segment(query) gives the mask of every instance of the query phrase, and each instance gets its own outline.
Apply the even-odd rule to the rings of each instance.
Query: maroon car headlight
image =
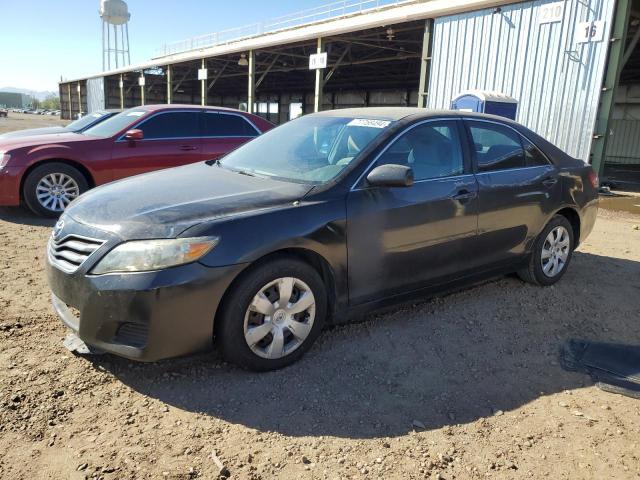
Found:
[[[104,256],[93,269],[91,273],[96,274],[150,271],[191,263],[198,260],[216,246],[219,241],[219,237],[199,237],[193,238],[162,239],[131,241],[120,244]]]
[[[11,157],[11,155],[5,152],[1,151],[0,152],[0,169],[5,167],[8,163]]]

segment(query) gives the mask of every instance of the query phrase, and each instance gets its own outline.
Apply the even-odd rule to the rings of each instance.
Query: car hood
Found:
[[[98,229],[114,233],[124,240],[156,238],[173,238],[188,228],[201,223],[223,217],[267,209],[287,204],[305,196],[312,189],[310,185],[292,183],[245,175],[203,162],[136,176],[99,187],[81,196],[69,206],[65,213],[74,220]]]
[[[65,133],[71,132],[66,127],[60,126],[55,127],[46,127],[40,128],[28,129],[5,133],[0,135],[0,140],[4,139],[13,138],[54,134]]]
[[[58,145],[81,141],[87,141],[98,140],[94,137],[90,137],[80,134],[70,132],[72,133],[63,133],[44,135],[34,135],[11,138],[0,138],[0,150],[5,151],[12,149],[24,147],[31,147],[47,145]]]

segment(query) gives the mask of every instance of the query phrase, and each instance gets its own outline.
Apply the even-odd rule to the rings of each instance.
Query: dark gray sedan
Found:
[[[598,180],[590,166],[569,156],[522,125],[497,117],[457,112],[402,108],[340,110],[309,115],[278,127],[218,160],[142,175],[94,189],[72,203],[56,225],[48,245],[48,276],[55,308],[64,323],[88,346],[144,362],[182,355],[217,346],[227,360],[258,371],[279,368],[296,361],[312,344],[325,324],[347,321],[354,315],[394,303],[420,298],[502,273],[517,272],[523,280],[542,286],[553,285],[566,273],[575,247],[589,235],[596,217]]]

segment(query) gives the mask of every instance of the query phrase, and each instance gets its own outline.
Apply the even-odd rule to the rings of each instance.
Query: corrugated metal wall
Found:
[[[517,120],[551,141],[571,155],[587,160],[589,153],[607,55],[609,33],[615,0],[569,0],[565,2],[562,22],[539,23],[540,6],[553,2],[539,1],[503,6],[500,12],[489,9],[435,19],[435,27],[428,104],[430,108],[449,108],[451,100],[460,92],[470,89],[496,90],[507,94],[519,100]],[[575,42],[575,34],[579,23],[594,20],[605,20],[604,41],[580,44]]]
[[[611,121],[610,129],[614,132],[607,145],[606,158],[607,163],[634,165],[640,164],[640,121],[634,120],[615,119]]]
[[[98,78],[92,78],[87,80],[87,105],[88,113],[90,113],[97,110],[101,110],[105,108],[104,77],[100,77]]]

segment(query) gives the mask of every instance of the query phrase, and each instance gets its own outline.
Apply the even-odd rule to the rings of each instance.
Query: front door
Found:
[[[561,182],[557,168],[549,162],[539,149],[512,128],[497,122],[476,120],[465,120],[468,129],[476,164],[479,193],[479,206],[477,255],[474,260],[475,266],[509,264],[524,255],[559,201]]]
[[[160,112],[144,120],[133,128],[142,130],[144,136],[142,140],[129,141],[123,138],[118,139],[114,144],[112,156],[114,168],[113,180],[141,173],[193,163],[203,159],[201,141],[199,117],[199,112],[195,110],[190,111],[174,111]]]
[[[367,185],[365,179],[350,192],[347,201],[347,230],[350,299],[352,306],[411,291],[429,284],[437,284],[461,275],[466,269],[475,248],[478,204],[476,180],[470,169],[461,141],[463,130],[458,120],[430,120],[414,126],[394,140],[381,155],[371,169],[383,164],[399,164],[411,167],[414,172],[414,184],[410,187],[374,187]]]

